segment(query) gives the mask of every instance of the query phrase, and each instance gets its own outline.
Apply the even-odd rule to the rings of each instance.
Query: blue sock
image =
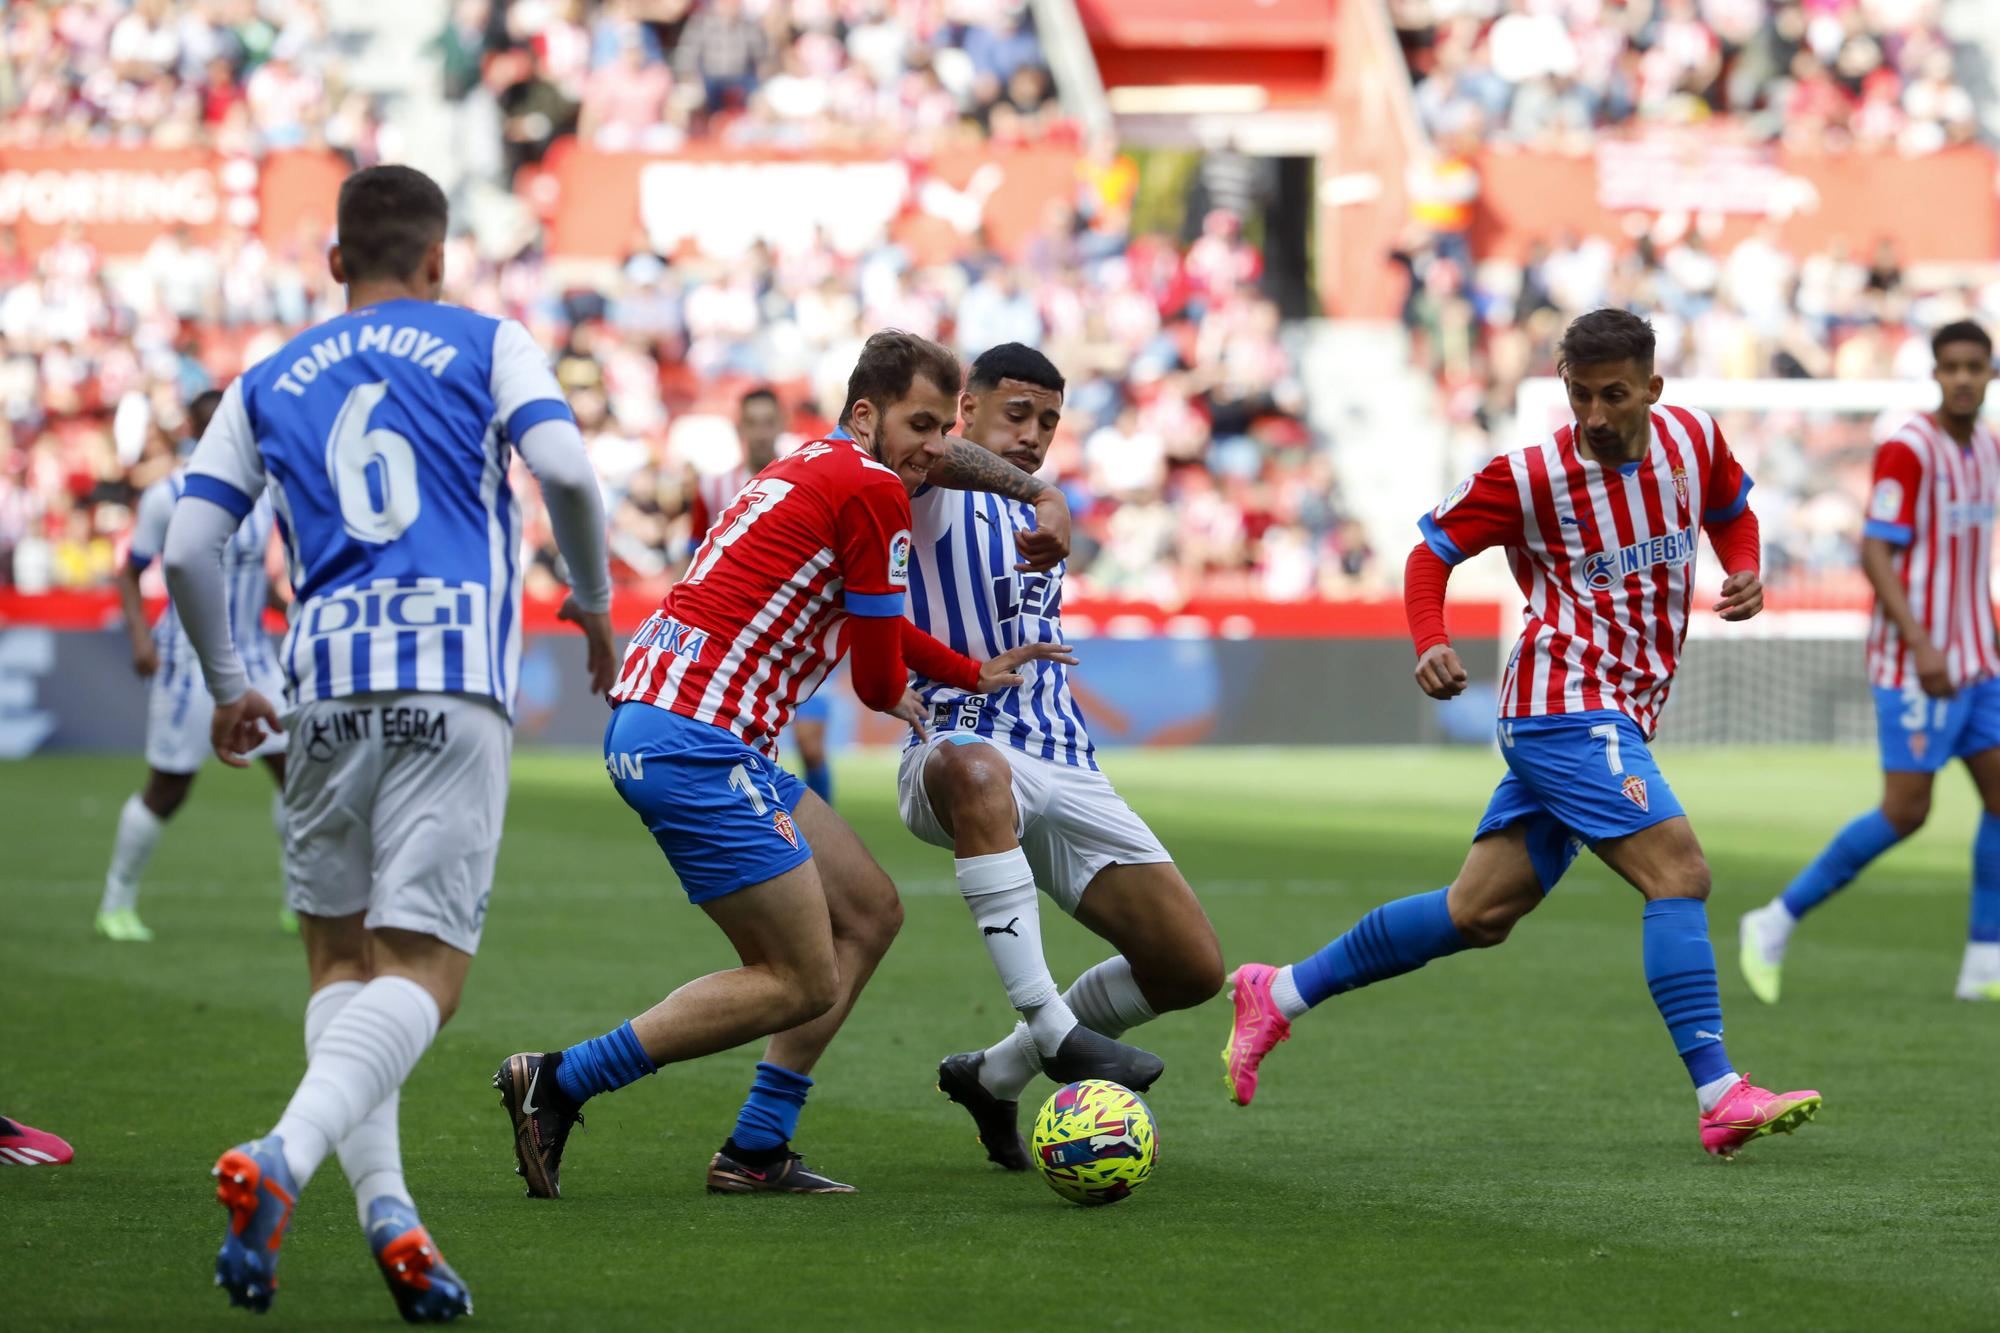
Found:
[[[809,789],[819,796],[822,800],[831,806],[833,798],[833,786],[830,765],[824,764],[809,766],[805,769],[804,780]]]
[[[1446,888],[1389,902],[1369,912],[1352,928],[1306,960],[1293,965],[1293,980],[1302,999],[1315,1006],[1329,997],[1420,968],[1430,960],[1455,953],[1467,947],[1446,910]]]
[[[1780,899],[1793,919],[1799,919],[1846,885],[1868,864],[1902,839],[1879,808],[1854,819],[1837,834],[1816,859],[1803,869],[1782,894]]]
[[[1978,943],[2000,943],[2000,815],[1982,814],[1974,844],[1974,874],[1969,923],[1969,940]]]
[[[798,1119],[814,1081],[809,1077],[769,1063],[758,1062],[750,1093],[739,1114],[732,1137],[737,1146],[753,1150],[777,1149],[790,1141],[796,1131]]]
[[[629,1021],[604,1035],[587,1040],[564,1050],[556,1072],[558,1083],[566,1095],[579,1104],[598,1093],[617,1089],[655,1072],[656,1068],[640,1044]]]
[[[1722,1041],[1723,1025],[1714,954],[1708,932],[1705,904],[1697,899],[1677,898],[1647,902],[1643,916],[1643,958],[1646,978],[1655,1003],[1697,1088],[1707,1085],[1733,1072]]]

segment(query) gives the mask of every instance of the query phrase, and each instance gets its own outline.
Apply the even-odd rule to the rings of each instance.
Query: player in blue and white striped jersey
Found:
[[[956,878],[1010,998],[1025,1021],[987,1050],[948,1056],[939,1067],[939,1088],[971,1113],[990,1159],[1014,1171],[1031,1165],[1018,1130],[1018,1098],[1038,1071],[1061,1083],[1102,1076],[1142,1091],[1164,1068],[1158,1058],[1115,1040],[1160,1012],[1199,1005],[1223,985],[1222,957],[1213,928],[1167,851],[1101,772],[1063,657],[1023,665],[1021,686],[979,697],[919,677],[913,688],[926,706],[930,735],[910,741],[899,767],[899,804],[906,827],[927,843],[954,850]],[[1065,380],[1042,353],[1012,342],[991,349],[974,361],[958,408],[965,436],[912,499],[909,614],[916,624],[967,655],[991,655],[1025,643],[1061,643],[1062,563],[1040,573],[1017,558],[1047,485],[1037,478],[1061,418]],[[1042,951],[1036,888],[1119,951],[1058,993]]]
[[[297,599],[284,647],[287,901],[299,913],[309,969],[305,1075],[270,1133],[226,1151],[217,1163],[218,1197],[230,1216],[215,1275],[234,1305],[269,1308],[279,1249],[301,1190],[327,1157],[337,1152],[382,1274],[407,1321],[440,1321],[471,1313],[470,1295],[421,1224],[403,1178],[397,1121],[400,1086],[455,1009],[484,924],[504,814],[520,639],[520,516],[507,479],[516,450],[540,483],[556,540],[576,585],[561,614],[585,630],[592,692],[602,695],[614,681],[609,575],[599,492],[573,418],[545,357],[522,326],[440,303],[448,207],[435,182],[408,167],[380,166],[354,173],[341,187],[331,273],[347,290],[348,311],[300,335],[231,384],[193,457],[166,543],[167,579],[216,704],[210,739],[219,756],[238,766],[280,713],[248,680],[226,625],[223,553],[232,533],[267,492],[287,548]]]
[[[118,942],[148,942],[154,937],[136,912],[140,880],[166,824],[185,801],[209,750],[209,727],[214,705],[201,677],[199,660],[171,603],[151,627],[147,626],[138,578],[162,551],[173,507],[185,487],[185,473],[178,471],[148,487],[139,501],[129,561],[116,577],[136,672],[149,681],[145,758],[149,770],[144,788],[129,797],[120,812],[110,865],[95,922],[97,935]],[[265,606],[281,599],[265,566],[273,523],[269,500],[261,498],[223,552],[230,633],[259,689],[280,688],[282,679],[273,645],[261,627]],[[199,395],[188,407],[191,440],[199,438],[222,395],[212,390]],[[284,777],[283,739],[273,736],[257,749],[281,791]],[[281,796],[274,793],[272,816],[280,837],[283,829]]]

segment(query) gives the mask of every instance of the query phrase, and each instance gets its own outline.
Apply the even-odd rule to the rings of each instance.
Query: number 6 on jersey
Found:
[[[327,440],[327,472],[335,488],[345,530],[356,540],[380,546],[395,540],[418,519],[421,505],[414,447],[406,437],[386,428],[369,429],[367,423],[376,406],[388,395],[388,383],[382,381],[356,386],[344,401]]]

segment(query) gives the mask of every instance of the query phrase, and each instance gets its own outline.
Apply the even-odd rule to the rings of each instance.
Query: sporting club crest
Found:
[[[1626,775],[1621,785],[1622,794],[1642,811],[1649,811],[1649,804],[1646,780],[1638,775]]]
[[[795,849],[799,847],[799,836],[793,821],[785,810],[778,810],[773,813],[774,830],[781,836]]]
[[[1909,750],[1913,758],[1919,761],[1924,759],[1928,746],[1928,734],[1923,731],[1910,731],[1907,737]]]
[[[1671,477],[1678,503],[1682,508],[1686,508],[1689,502],[1689,482],[1686,468],[1679,466],[1672,468]]]

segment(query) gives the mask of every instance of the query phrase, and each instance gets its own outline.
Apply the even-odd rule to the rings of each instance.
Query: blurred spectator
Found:
[[[761,70],[769,55],[769,43],[764,28],[743,12],[741,0],[711,0],[685,24],[675,51],[675,63],[681,76],[697,80],[703,89],[706,111],[711,114],[746,105],[760,78]]]
[[[1415,81],[1419,115],[1434,136],[1475,118],[1492,137],[1587,152],[1590,129],[1631,125],[1685,125],[1733,115],[1752,139],[1785,137],[1816,151],[1846,147],[1920,153],[1971,140],[1976,131],[1973,103],[1953,75],[1951,51],[1940,29],[1940,0],[1392,0],[1390,10]]]

